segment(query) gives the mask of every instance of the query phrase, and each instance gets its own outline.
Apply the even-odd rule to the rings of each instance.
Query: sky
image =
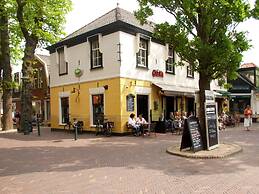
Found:
[[[106,13],[113,9],[117,6],[117,3],[119,3],[119,7],[132,12],[138,9],[138,4],[136,0],[78,0],[72,0],[73,4],[73,9],[67,16],[67,22],[65,26],[65,31],[67,35],[73,32],[87,24]],[[250,19],[245,22],[239,25],[237,29],[244,31],[248,31],[247,34],[248,39],[252,41],[250,43],[252,46],[249,51],[243,53],[244,55],[243,59],[243,63],[248,63],[252,62],[258,65],[259,67],[259,20]],[[173,20],[173,17],[163,11],[156,9],[154,15],[150,20],[157,23],[164,22],[166,17],[167,20]],[[254,0],[249,0],[253,4]]]

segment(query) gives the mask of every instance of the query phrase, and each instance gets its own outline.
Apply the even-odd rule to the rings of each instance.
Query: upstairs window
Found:
[[[38,89],[43,88],[43,78],[42,80],[43,74],[43,68],[36,68],[38,69],[34,69],[33,74],[33,87],[34,89]]]
[[[194,71],[192,66],[190,65],[188,65],[187,68],[187,77],[192,78],[194,78]]]
[[[168,53],[168,58],[166,62],[166,72],[171,74],[175,74],[175,57],[173,48],[169,48]]]
[[[90,56],[91,54],[91,69],[99,68],[103,67],[103,64],[102,59],[103,61],[102,53],[100,51],[98,37],[95,38],[91,40],[90,41],[91,51]]]
[[[68,64],[65,60],[64,49],[64,47],[57,49],[58,57],[59,73],[60,77],[62,75],[64,75],[68,74]]]
[[[147,68],[148,66],[148,40],[147,40],[140,38],[139,47],[139,52],[137,54],[137,67],[142,67]]]

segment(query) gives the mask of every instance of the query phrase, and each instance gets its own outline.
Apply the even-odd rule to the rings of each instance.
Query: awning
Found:
[[[161,88],[161,89],[164,93],[164,95],[169,96],[175,96],[179,95],[184,96],[190,96],[194,97],[195,93],[195,88],[184,87],[172,85],[163,84],[159,83],[151,83],[154,85],[160,88]]]
[[[215,92],[221,94],[221,96],[228,97],[232,94],[231,93],[227,91],[221,90],[215,90]]]

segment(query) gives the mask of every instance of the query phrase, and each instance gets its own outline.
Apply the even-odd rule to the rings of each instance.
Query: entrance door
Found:
[[[187,98],[187,110],[189,114],[191,111],[194,115],[194,98]]]
[[[140,114],[142,114],[146,121],[149,121],[148,115],[149,113],[148,98],[148,95],[137,95],[137,117]]]
[[[168,119],[170,118],[170,113],[175,111],[174,108],[174,97],[167,96],[166,99],[166,113],[165,118]]]

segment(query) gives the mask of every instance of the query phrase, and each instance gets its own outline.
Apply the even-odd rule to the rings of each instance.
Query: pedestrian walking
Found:
[[[244,111],[244,117],[245,115],[244,120],[244,126],[247,131],[250,131],[249,127],[253,126],[252,125],[252,115],[253,113],[251,108],[250,105],[247,105],[245,110]]]

